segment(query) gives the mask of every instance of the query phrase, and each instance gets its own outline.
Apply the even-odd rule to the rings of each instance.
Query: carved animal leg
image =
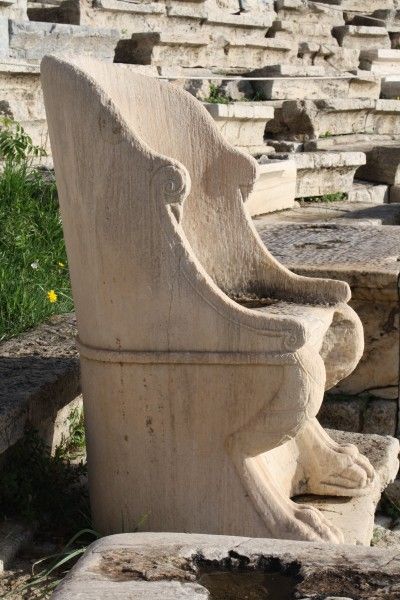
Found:
[[[264,455],[244,458],[244,454],[240,454],[239,447],[234,454],[235,463],[244,484],[265,523],[270,535],[275,538],[309,541],[322,541],[332,543],[343,543],[344,539],[341,531],[329,522],[321,512],[310,506],[297,504],[291,500],[288,495],[283,492],[276,480],[270,473]]]
[[[375,475],[374,469],[367,458],[360,453],[356,446],[351,444],[341,445],[331,439],[315,417],[297,434],[295,439],[299,452],[300,459],[308,481],[308,489],[309,493],[324,495],[345,496],[358,496],[365,495],[369,490]]]

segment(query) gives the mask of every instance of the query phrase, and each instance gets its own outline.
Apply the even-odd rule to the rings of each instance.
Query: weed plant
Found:
[[[34,160],[46,154],[44,149],[33,144],[31,139],[18,124],[8,119],[2,119],[0,123],[0,323],[0,341],[11,337],[43,321],[53,314],[71,311],[73,307],[72,303],[65,248],[58,206],[57,193],[54,178],[42,168],[34,165]]]

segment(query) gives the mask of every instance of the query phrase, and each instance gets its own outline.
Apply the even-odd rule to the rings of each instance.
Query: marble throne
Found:
[[[144,529],[343,542],[343,533],[315,508],[293,502],[292,497],[301,493],[347,497],[365,495],[374,481],[374,468],[355,446],[336,443],[316,420],[325,390],[352,372],[363,352],[363,331],[358,317],[347,304],[351,292],[345,282],[296,276],[275,260],[262,243],[244,207],[257,177],[257,162],[230,146],[221,136],[208,113],[195,98],[169,84],[137,74],[130,66],[101,63],[86,59],[66,60],[50,56],[43,58],[41,73],[78,324],[87,437],[91,501],[95,527],[104,533],[133,531],[141,521]]]

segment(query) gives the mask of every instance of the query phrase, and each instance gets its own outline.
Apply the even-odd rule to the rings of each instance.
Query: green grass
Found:
[[[347,193],[341,192],[336,192],[338,193],[327,194],[320,196],[300,197],[296,199],[301,203],[324,203],[337,202],[344,201],[348,199]]]
[[[212,103],[224,104],[228,104],[232,102],[232,99],[223,91],[216,85],[212,83],[210,83],[210,88],[209,97],[205,99],[205,102]]]
[[[71,311],[73,307],[62,228],[60,220],[55,182],[41,170],[31,167],[28,161],[7,161],[0,176],[0,341],[16,335],[25,330],[43,321],[53,314]],[[57,300],[51,303],[48,294],[49,290],[54,290]]]

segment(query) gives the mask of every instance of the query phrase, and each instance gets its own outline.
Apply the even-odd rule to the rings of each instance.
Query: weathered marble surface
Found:
[[[185,530],[341,542],[345,534],[316,509],[296,505],[291,498],[300,492],[344,497],[369,496],[379,477],[367,459],[353,446],[334,442],[315,419],[325,391],[350,374],[363,354],[363,332],[358,316],[348,307],[349,287],[344,282],[306,278],[291,273],[272,257],[261,242],[243,206],[255,184],[258,166],[255,160],[227,144],[207,111],[192,97],[176,88],[113,64],[48,57],[42,63],[42,79],[77,316],[88,443],[89,480],[95,527],[106,533],[134,527],[142,514],[149,514],[145,525],[151,530]],[[95,185],[87,173],[96,173]]]
[[[342,599],[373,600],[397,600],[400,593],[399,548],[382,549],[344,546],[331,546],[322,544],[273,540],[190,534],[152,534],[138,533],[112,536],[104,538],[93,544],[54,593],[53,600],[72,600],[78,596],[81,600],[112,600],[140,598],[144,600],[180,600],[196,598],[203,600],[209,599],[209,592],[196,580],[198,570],[203,561],[212,561],[218,569],[229,569],[244,568],[297,574],[299,581],[292,583],[292,592],[299,598],[317,597],[326,600]]]

